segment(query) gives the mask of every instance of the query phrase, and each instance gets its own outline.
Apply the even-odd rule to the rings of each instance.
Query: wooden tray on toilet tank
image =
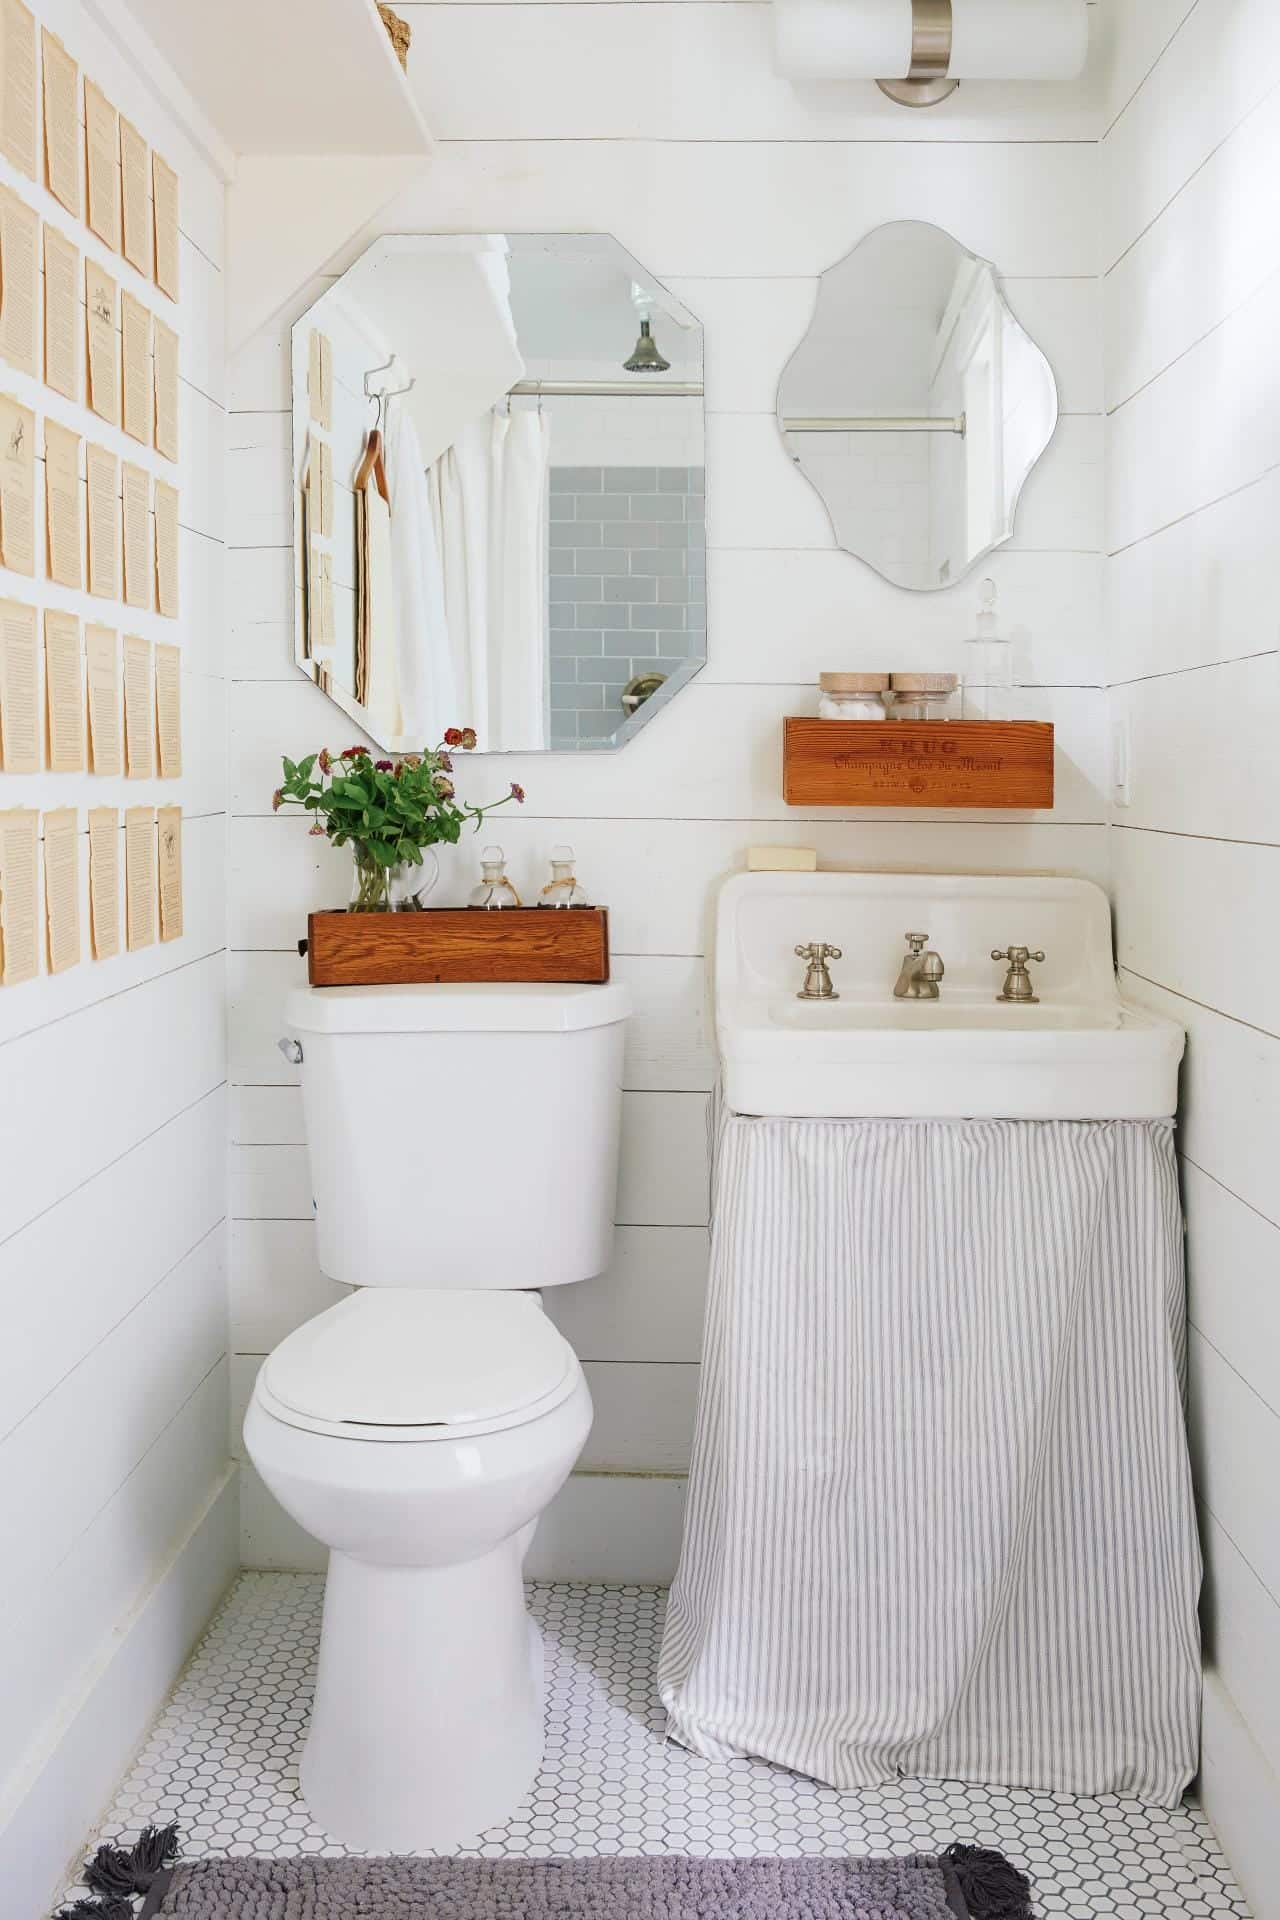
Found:
[[[1050,723],[985,721],[844,721],[790,716],[784,720],[783,792],[786,803],[793,806],[1049,809],[1054,804],[1054,728]]]
[[[495,911],[444,908],[404,913],[321,912],[309,914],[306,952],[311,986],[392,985],[427,983],[606,983],[610,976],[607,909],[589,908],[512,908]]]

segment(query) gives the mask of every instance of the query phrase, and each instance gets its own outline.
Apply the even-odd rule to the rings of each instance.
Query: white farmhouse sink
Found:
[[[715,964],[716,1019],[726,1104],[737,1113],[784,1116],[1067,1119],[1156,1118],[1174,1115],[1185,1033],[1175,1024],[1121,1000],[1115,977],[1107,896],[1092,882],[1057,877],[826,872],[813,874],[740,873],[724,882],[719,896]],[[910,931],[926,932],[947,968],[938,1001],[898,999],[892,995]],[[1039,1005],[1000,1003],[1006,968],[989,955],[1012,944],[1045,950],[1046,960],[1030,969]],[[830,969],[838,1000],[797,1000],[806,970],[794,947],[823,941],[843,951]]]

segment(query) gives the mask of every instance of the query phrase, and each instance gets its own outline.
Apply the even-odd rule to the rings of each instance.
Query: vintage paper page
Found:
[[[153,277],[153,227],[151,210],[149,149],[144,137],[122,114],[119,121],[123,224],[122,250],[125,258],[148,280]]]
[[[61,974],[81,960],[78,814],[76,808],[62,808],[44,814],[44,859],[47,967],[51,975]]]
[[[150,610],[152,605],[152,578],[150,477],[145,470],[128,462],[121,462],[124,580],[124,599],[128,606]]]
[[[310,417],[326,433],[332,429],[332,348],[328,336],[319,330],[312,329],[309,339],[308,389]]]
[[[152,152],[152,190],[154,206],[154,283],[176,303],[179,297],[178,206],[178,175],[159,154]]]
[[[79,67],[58,37],[44,27],[42,34],[45,181],[53,196],[78,220],[81,214],[81,183],[79,93]]]
[[[131,951],[153,944],[156,936],[156,811],[150,807],[127,808],[125,815],[126,920],[126,947]]]
[[[79,590],[83,588],[81,492],[79,472],[80,436],[47,418],[44,423],[45,443],[46,555],[48,577],[58,584]]]
[[[121,252],[120,149],[117,111],[98,87],[85,76],[84,87],[87,179],[88,183],[86,221],[90,229],[115,253]]]
[[[126,774],[129,779],[154,777],[154,754],[155,704],[152,675],[152,650],[150,640],[127,634],[123,641],[124,661],[124,691]]]
[[[38,773],[42,766],[38,673],[38,641],[36,608],[10,600],[0,600],[0,763],[7,774]]]
[[[119,461],[114,454],[90,441],[86,448],[88,499],[88,523],[89,591],[93,596],[115,600],[120,598],[120,549],[121,545]]]
[[[311,328],[308,338],[308,363],[307,384],[308,412],[310,421],[320,425],[320,403],[322,375],[323,334],[317,329]]]
[[[126,434],[149,447],[152,440],[151,316],[148,309],[125,290],[121,295],[123,390],[122,424]]]
[[[82,330],[80,299],[80,250],[46,222],[44,229],[44,382],[55,391],[78,404],[80,397],[80,341]]]
[[[117,338],[118,289],[115,279],[90,258],[85,259],[85,298],[88,353],[88,404],[93,411],[113,425],[120,425],[120,409]]]
[[[34,15],[18,0],[0,0],[0,152],[13,166],[33,181],[37,178],[37,122],[36,39]]]
[[[156,716],[160,776],[165,779],[181,777],[182,771],[181,700],[181,652],[179,647],[158,641],[154,649],[155,661]]]
[[[333,532],[334,487],[333,482],[332,451],[329,442],[321,441],[318,447],[319,534],[323,539],[331,539]]]
[[[160,938],[162,943],[181,938],[183,931],[182,820],[182,809],[177,806],[161,806],[158,811],[159,900]]]
[[[94,959],[102,960],[118,955],[120,945],[119,924],[119,814],[116,808],[91,809],[88,815],[91,949]]]
[[[37,329],[39,216],[8,189],[0,186],[0,354],[9,365],[34,379],[39,377],[38,338]]]
[[[85,766],[85,700],[81,667],[80,622],[75,615],[49,607],[44,613],[46,728],[49,770],[60,773],[82,771]]]
[[[117,634],[114,629],[88,624],[85,630],[85,649],[90,771],[96,775],[119,775],[123,773],[123,753],[120,710],[120,691]]]
[[[35,491],[34,414],[9,396],[0,395],[0,564],[13,571],[31,576],[35,573]]]
[[[158,610],[163,616],[177,618],[179,609],[179,551],[178,528],[179,494],[176,489],[157,478],[154,483],[155,538],[156,546],[156,602]]]
[[[176,462],[179,456],[178,392],[179,336],[158,318],[153,319],[154,411],[154,446],[165,458]]]
[[[3,947],[3,985],[14,985],[36,977],[39,971],[39,930],[37,912],[39,885],[39,812],[34,809],[16,809],[0,812],[0,937]]]
[[[331,655],[336,638],[333,584],[332,555],[322,551],[319,557],[320,614],[320,638],[322,647]]]

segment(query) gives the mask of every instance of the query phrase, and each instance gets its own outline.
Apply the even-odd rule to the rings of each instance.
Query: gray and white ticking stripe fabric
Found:
[[[908,1774],[1087,1793],[1115,1792],[1174,1805],[1196,1768],[1200,1668],[1197,1605],[1201,1568],[1184,1425],[1184,1301],[1181,1220],[1170,1124],[764,1120],[727,1116],[718,1140],[710,1301],[685,1536],[658,1675],[673,1737],[709,1758],[754,1754],[846,1789]]]

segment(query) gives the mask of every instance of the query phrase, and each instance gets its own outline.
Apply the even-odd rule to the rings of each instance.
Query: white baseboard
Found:
[[[236,1469],[231,1466],[218,1482],[196,1522],[78,1685],[0,1811],[0,1874],[6,1920],[41,1920],[60,1890],[67,1873],[176,1680],[192,1648],[238,1570]]]
[[[596,1581],[609,1584],[668,1584],[673,1579],[680,1549],[686,1481],[682,1476],[574,1473],[541,1519],[526,1565],[527,1577],[543,1580]],[[325,1551],[284,1514],[251,1467],[245,1466],[242,1487],[241,1555],[245,1566],[257,1570],[323,1572],[326,1562]]]
[[[634,1475],[584,1472],[573,1474],[542,1517],[525,1565],[526,1576],[533,1579],[600,1582],[607,1584],[669,1584],[674,1577],[681,1544],[686,1478],[659,1474]]]
[[[1197,1796],[1219,1839],[1255,1920],[1280,1920],[1280,1779],[1260,1750],[1232,1698],[1214,1672],[1205,1675],[1202,1723],[1202,1752]]]

